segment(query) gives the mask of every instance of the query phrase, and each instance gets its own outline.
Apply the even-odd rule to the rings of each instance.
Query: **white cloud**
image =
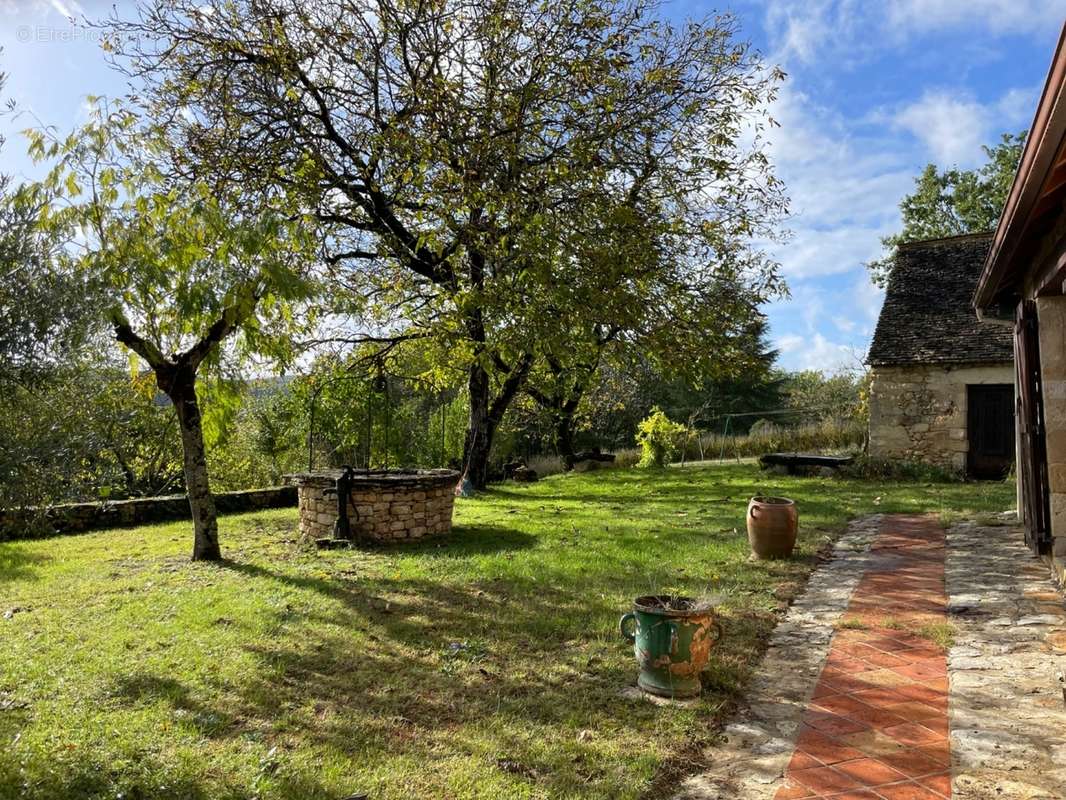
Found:
[[[847,317],[839,316],[835,316],[831,318],[833,323],[841,332],[850,333],[856,329],[857,323],[853,320]]]
[[[864,324],[863,333],[872,332],[872,326],[879,316],[885,294],[884,289],[872,283],[868,272],[864,269],[858,274],[848,290],[848,297],[856,310],[860,311]]]
[[[67,18],[73,19],[84,13],[81,7],[73,0],[66,0],[70,5],[66,5],[60,0],[49,0],[50,4],[58,13]]]
[[[1007,91],[995,106],[996,115],[1002,122],[1003,133],[1013,128],[1018,131],[1030,127],[1041,90],[1041,86],[1036,85],[1026,88],[1015,88]]]
[[[11,16],[18,16],[28,20],[36,16],[47,18],[53,11],[66,19],[81,19],[87,15],[83,6],[76,0],[0,0],[0,14]]]
[[[1064,10],[1061,0],[891,0],[887,5],[886,22],[891,29],[917,33],[923,33],[950,28],[985,28],[1002,33],[1020,33],[1039,32],[1050,26],[1062,26]]]
[[[770,130],[768,152],[791,198],[790,241],[766,248],[780,263],[793,297],[766,307],[783,367],[790,369],[852,370],[863,357],[883,302],[883,292],[870,282],[864,264],[882,254],[881,238],[900,229],[899,201],[914,188],[913,180],[925,162],[971,167],[983,160],[982,145],[994,144],[1002,132],[1027,129],[1040,90],[1036,81],[992,96],[976,93],[984,83],[972,80],[969,69],[1007,56],[1002,50],[1004,34],[1031,33],[1043,40],[1062,23],[1062,1],[1001,0],[766,0],[765,26],[769,39],[769,60],[781,64],[791,75],[770,112],[782,127]],[[914,75],[929,75],[918,85],[891,86],[883,81],[885,68],[904,59],[912,63]],[[927,49],[951,40],[952,69],[935,73],[928,68],[944,60]],[[866,81],[874,69],[870,93],[856,94],[856,76]]]
[[[873,285],[865,268],[857,267],[849,275],[800,281],[794,286],[791,299],[772,304],[766,308],[772,326],[774,346],[780,351],[780,363],[784,369],[815,369],[832,372],[857,369],[864,359],[883,301],[884,291]]]
[[[771,4],[767,17],[767,28],[776,32],[778,56],[778,60],[788,60],[796,58],[804,62],[811,61],[828,35],[830,29],[825,16],[825,4],[813,3],[805,9],[797,9],[784,4]]]
[[[861,5],[853,0],[774,0],[768,3],[765,24],[775,51],[772,60],[808,63],[818,60],[824,54],[825,49],[854,36],[863,17]]]
[[[856,349],[850,344],[830,341],[821,332],[809,337],[803,337],[792,334],[783,335],[774,340],[774,345],[781,353],[790,368],[802,370],[817,370],[829,373],[834,373],[857,368],[857,358]]]
[[[988,142],[989,113],[986,107],[972,100],[957,96],[943,90],[928,91],[916,102],[905,107],[895,115],[894,122],[896,127],[908,131],[922,142],[940,166],[970,166],[979,161],[982,155],[981,146]]]
[[[1007,91],[998,99],[986,104],[979,103],[967,94],[943,89],[928,89],[918,100],[899,109],[889,119],[895,128],[908,131],[924,145],[930,157],[941,167],[954,166],[971,167],[985,160],[982,146],[994,143],[1002,132],[1020,130],[1024,128],[1035,107],[1038,91],[1035,87],[1023,88],[1017,87]]]
[[[788,281],[849,272],[878,257],[881,253],[880,237],[894,231],[895,224],[887,222],[882,227],[868,227],[845,225],[831,229],[823,229],[806,227],[793,222],[793,238],[772,253],[782,265],[782,272]],[[891,214],[893,206],[890,202],[888,209]]]
[[[1062,26],[1065,10],[1061,0],[883,0],[879,2],[860,2],[856,0],[770,0],[767,4],[765,23],[776,60],[809,63],[823,59],[828,51],[833,51],[835,66],[863,61],[871,55],[871,42],[899,44],[918,37],[954,30],[996,34],[1036,34]]]
[[[850,271],[880,254],[880,238],[898,227],[897,203],[912,186],[914,168],[895,151],[892,141],[883,139],[868,141],[853,134],[854,122],[811,101],[809,97],[786,84],[770,112],[781,125],[770,132],[769,153],[790,194],[792,216],[788,223],[793,235],[785,244],[769,248],[789,281]]]

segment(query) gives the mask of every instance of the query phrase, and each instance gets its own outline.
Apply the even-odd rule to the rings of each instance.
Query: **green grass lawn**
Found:
[[[1014,489],[1006,484],[953,485],[879,484],[763,475],[750,464],[650,471],[618,470],[554,477],[530,486],[508,486],[457,504],[455,531],[449,539],[391,549],[313,552],[297,543],[294,510],[249,514],[221,520],[224,565],[191,564],[188,522],[0,545],[0,798],[342,798],[365,793],[371,798],[664,798],[678,774],[696,769],[721,717],[742,688],[786,599],[799,588],[818,551],[853,517],[873,512],[980,512],[1014,507]],[[690,708],[665,708],[620,696],[635,680],[635,660],[615,627],[634,596],[653,592],[722,595],[725,638],[713,656],[703,699]],[[800,503],[801,539],[795,560],[749,563],[744,525],[745,501],[754,493],[788,494]]]

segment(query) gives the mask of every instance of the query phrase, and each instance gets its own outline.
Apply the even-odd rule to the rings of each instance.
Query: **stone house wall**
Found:
[[[967,422],[967,386],[977,384],[1014,384],[1014,367],[1008,362],[1000,364],[965,366],[930,365],[878,366],[873,369],[870,393],[870,434],[869,451],[871,456],[928,463],[958,472],[966,471],[968,443]]]
[[[1066,581],[1066,297],[1055,296],[1036,298],[1038,320],[1041,378],[1043,389],[1045,436],[1046,445],[1051,532],[1053,539],[1049,556],[1061,580]]]

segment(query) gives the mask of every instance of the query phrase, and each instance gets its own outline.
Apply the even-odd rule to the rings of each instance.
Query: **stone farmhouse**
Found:
[[[1013,339],[1009,328],[982,325],[972,307],[973,292],[990,247],[991,233],[914,242],[899,247],[867,361],[871,368],[869,451],[871,456],[928,463],[976,478],[1003,478],[1015,460]]]

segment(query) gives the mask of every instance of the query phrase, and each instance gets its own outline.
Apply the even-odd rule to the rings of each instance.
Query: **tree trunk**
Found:
[[[495,434],[508,408],[527,378],[533,363],[533,354],[523,354],[506,373],[496,397],[492,397],[490,375],[480,364],[474,363],[470,368],[468,379],[470,410],[468,425],[464,447],[464,481],[469,481],[471,488],[482,491],[488,483],[489,458]]]
[[[565,470],[569,471],[573,469],[575,458],[573,427],[573,413],[569,413],[561,408],[557,413],[555,424],[555,434],[557,450],[562,459]]]
[[[489,376],[483,368],[476,364],[471,366],[468,378],[469,402],[469,411],[468,426],[464,443],[464,481],[469,481],[471,488],[481,490],[487,487],[489,458],[497,423],[492,420],[491,416]]]
[[[216,507],[210,488],[202,426],[202,418],[195,389],[195,374],[187,370],[191,374],[179,375],[173,382],[170,394],[178,419],[182,442],[185,483],[194,527],[194,544],[192,560],[218,561],[222,558],[219,544]]]

